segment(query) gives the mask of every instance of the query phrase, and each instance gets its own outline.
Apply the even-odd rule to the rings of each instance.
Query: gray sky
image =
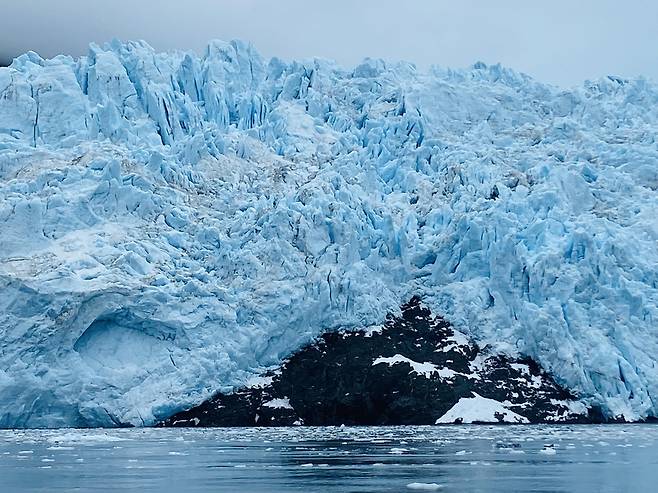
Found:
[[[366,56],[412,61],[422,68],[435,64],[452,67],[465,67],[479,60],[489,63],[499,62],[543,81],[566,86],[578,84],[584,80],[611,74],[628,77],[642,74],[658,81],[658,1],[654,0],[352,0],[176,0],[0,0],[0,61],[6,61],[30,49],[48,57],[61,53],[76,55],[84,54],[89,41],[103,42],[115,37],[122,39],[145,39],[158,50],[175,48],[201,50],[210,38],[250,40],[266,56],[276,55],[286,59],[318,56],[334,59],[346,66],[353,65]]]

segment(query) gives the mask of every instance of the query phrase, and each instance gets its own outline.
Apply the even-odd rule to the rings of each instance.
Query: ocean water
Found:
[[[400,492],[423,491],[469,492],[653,492],[658,487],[658,425],[561,426],[447,426],[425,427],[369,427],[182,429],[0,430],[0,492],[127,491],[152,492]]]

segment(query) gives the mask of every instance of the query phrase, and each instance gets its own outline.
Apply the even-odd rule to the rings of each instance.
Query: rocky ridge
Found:
[[[189,410],[178,413],[163,422],[160,426],[225,426],[352,425],[398,425],[481,422],[506,423],[584,423],[602,420],[599,410],[587,406],[562,387],[531,358],[515,358],[480,347],[441,318],[435,316],[415,297],[403,307],[400,317],[389,316],[383,326],[356,331],[342,331],[326,333],[285,360],[281,366],[253,379],[244,387],[232,393],[220,393]]]

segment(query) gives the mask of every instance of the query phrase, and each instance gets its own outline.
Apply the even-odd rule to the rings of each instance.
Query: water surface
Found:
[[[438,491],[453,492],[654,492],[658,481],[658,425],[561,426],[461,426],[427,427],[223,429],[29,430],[0,430],[0,492],[114,491],[169,492],[382,492]]]

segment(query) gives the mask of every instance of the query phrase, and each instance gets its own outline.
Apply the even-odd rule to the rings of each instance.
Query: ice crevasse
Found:
[[[463,71],[433,68],[425,73],[406,63],[391,64],[369,59],[351,70],[322,59],[300,61],[266,60],[247,43],[212,41],[201,56],[182,52],[157,53],[145,43],[114,41],[76,60],[62,55],[46,61],[31,51],[0,70],[0,427],[150,425],[217,392],[230,390],[327,330],[376,326],[414,295],[480,343],[535,358],[561,383],[586,401],[602,406],[608,416],[634,420],[656,415],[658,392],[658,138],[658,86],[644,79],[603,78],[566,91],[505,68],[479,63]]]

